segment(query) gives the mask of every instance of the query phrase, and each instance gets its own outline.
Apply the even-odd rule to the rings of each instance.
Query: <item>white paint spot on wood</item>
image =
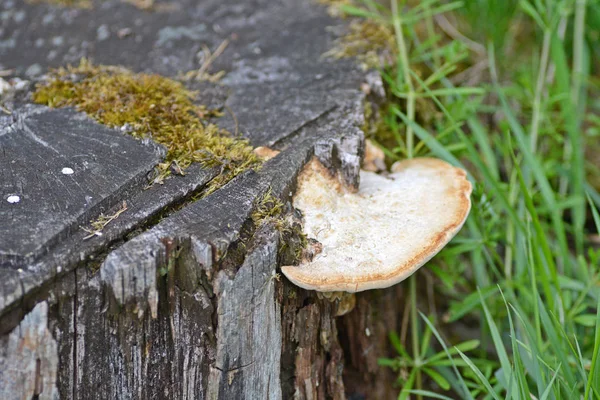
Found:
[[[61,172],[63,173],[61,174],[67,175],[71,175],[75,172],[74,171],[72,168],[66,167],[64,168],[63,168]]]
[[[12,204],[19,203],[21,199],[20,200],[20,196],[16,195],[9,195],[6,200],[10,203]]]

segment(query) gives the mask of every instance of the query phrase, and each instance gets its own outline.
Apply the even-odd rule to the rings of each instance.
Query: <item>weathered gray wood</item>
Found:
[[[0,169],[1,173],[0,188],[2,199],[0,203],[0,220],[5,221],[0,228],[0,267],[13,267],[30,264],[81,225],[86,225],[91,218],[111,207],[130,192],[141,189],[148,184],[146,176],[162,157],[159,147],[150,142],[144,143],[131,137],[93,122],[84,115],[70,110],[55,111],[41,106],[28,106],[14,111],[11,115],[0,116]],[[18,196],[19,202],[11,203],[6,199],[12,195]]]
[[[0,397],[4,399],[29,399],[33,398],[46,399],[56,399],[58,392],[56,384],[56,377],[58,368],[57,349],[57,344],[48,328],[48,306],[47,302],[40,302],[31,312],[27,314],[17,328],[9,334],[0,338]]]
[[[278,303],[273,301],[275,292],[277,257],[279,242],[276,231],[273,227],[265,226],[255,234],[255,241],[244,262],[233,278],[229,277],[226,271],[219,271],[215,281],[215,295],[220,299],[217,311],[217,341],[215,362],[211,369],[211,377],[208,389],[208,398],[281,398],[280,370],[272,366],[279,366],[282,342],[281,331],[280,308]]]
[[[55,308],[53,332],[59,339],[59,362],[61,368],[57,377],[57,384],[62,398],[85,399],[126,398],[175,398],[190,399],[205,398],[210,366],[214,359],[213,302],[204,287],[184,273],[186,267],[181,267],[180,279],[171,281],[159,274],[156,280],[156,298],[152,299],[156,314],[140,311],[148,307],[147,303],[141,301],[139,307],[134,299],[125,305],[119,304],[109,286],[103,284],[101,275],[79,270],[73,277],[77,286],[76,295],[64,292]],[[147,294],[139,298],[148,300]]]
[[[386,336],[389,329],[398,329],[401,292],[393,290],[357,295],[357,309],[342,317],[338,316],[346,306],[339,300],[329,300],[293,286],[277,275],[279,234],[269,222],[256,229],[250,217],[256,203],[268,190],[285,202],[288,214],[298,172],[314,155],[350,187],[357,187],[364,138],[362,131],[365,94],[358,88],[365,79],[378,94],[382,87],[377,75],[367,75],[352,62],[322,58],[345,23],[328,17],[324,9],[309,0],[241,1],[227,0],[178,0],[152,11],[142,11],[120,0],[96,1],[92,10],[70,9],[10,0],[0,3],[0,69],[13,68],[21,78],[37,80],[47,67],[76,63],[83,55],[103,64],[122,64],[132,69],[172,76],[200,67],[202,61],[197,55],[204,45],[214,49],[225,40],[230,41],[224,53],[215,60],[209,72],[227,71],[221,83],[188,82],[189,87],[199,90],[199,103],[224,110],[225,116],[215,121],[221,126],[247,137],[254,146],[266,145],[282,152],[257,171],[244,172],[220,190],[196,202],[191,199],[219,172],[192,166],[184,177],[176,176],[145,191],[142,177],[158,159],[155,148],[98,125],[68,110],[43,111],[44,118],[62,119],[43,140],[52,145],[70,135],[82,143],[90,139],[77,127],[83,125],[125,142],[147,155],[144,163],[131,162],[102,188],[106,201],[92,210],[85,208],[75,217],[50,213],[53,219],[62,219],[63,230],[41,250],[25,259],[13,257],[0,271],[0,365],[19,363],[23,371],[36,370],[38,355],[48,367],[41,371],[45,381],[39,398],[58,396],[67,399],[118,399],[351,398],[389,398],[393,393],[390,374],[375,367],[376,359],[388,348]],[[77,228],[104,213],[115,212],[125,200],[129,209],[102,231],[103,235],[84,241],[85,232]],[[30,398],[38,375],[23,373],[18,388],[0,375],[0,391],[6,399],[21,398],[20,387]],[[11,345],[34,319],[44,339],[33,353]],[[28,109],[29,85],[6,104],[13,110]],[[30,131],[38,137],[45,128],[36,121]],[[79,150],[92,156],[101,150],[92,145]],[[28,164],[45,168],[61,159]],[[25,168],[16,172],[35,177],[35,171]],[[23,160],[34,154],[22,147]],[[41,190],[38,202],[50,195]],[[23,223],[35,224],[32,217]]]

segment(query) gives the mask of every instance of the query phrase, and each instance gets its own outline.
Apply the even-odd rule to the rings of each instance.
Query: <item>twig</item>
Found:
[[[425,276],[427,284],[427,294],[429,306],[429,313],[437,319],[437,309],[435,303],[435,296],[433,276],[429,270],[423,270],[423,273]]]
[[[482,79],[479,79],[483,71],[485,71],[488,67],[488,59],[482,59],[473,65],[469,67],[463,71],[457,74],[450,78],[450,81],[455,85],[462,83],[466,86],[473,86]]]
[[[122,206],[117,212],[110,216],[106,216],[103,214],[100,215],[97,220],[91,222],[91,228],[80,227],[81,229],[90,234],[86,236],[82,240],[87,240],[93,237],[103,235],[102,230],[111,222],[120,216],[123,212],[127,210],[127,205],[125,201],[123,201]]]
[[[437,14],[434,18],[442,30],[453,39],[463,42],[467,47],[476,53],[482,56],[486,55],[486,50],[484,46],[472,40],[465,36],[453,26],[443,14]]]
[[[0,105],[0,110],[8,115],[12,115],[12,111],[8,109],[1,104]]]
[[[207,80],[213,82],[217,81],[224,75],[224,71],[220,71],[216,73],[211,75],[207,71],[211,65],[224,51],[229,44],[229,40],[225,39],[217,48],[212,54],[210,50],[205,44],[203,50],[205,57],[205,59],[200,67],[197,71],[191,71],[185,74],[184,77],[186,79],[193,79],[198,81]]]
[[[230,114],[231,115],[235,125],[235,131],[234,131],[236,138],[239,134],[239,126],[237,118],[229,106],[225,104],[224,106]]]
[[[408,329],[409,316],[410,316],[409,312],[410,302],[406,301],[402,316],[401,328],[400,333],[400,340],[403,346],[406,347],[406,340]]]

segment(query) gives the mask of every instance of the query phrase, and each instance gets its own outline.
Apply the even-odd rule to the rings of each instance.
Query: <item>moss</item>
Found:
[[[258,227],[267,220],[278,219],[282,216],[284,209],[284,204],[277,198],[272,195],[272,191],[269,189],[256,203],[253,211],[251,215],[251,218],[255,226]]]
[[[152,10],[155,6],[155,0],[122,0],[140,9],[145,10]]]
[[[29,0],[27,1],[33,4],[46,3],[55,6],[66,7],[79,8],[88,9],[92,7],[92,0]]]
[[[341,6],[348,5],[353,5],[355,0],[317,0],[317,3],[327,6],[327,10],[329,14],[334,17],[344,17],[345,13],[342,10]]]
[[[44,3],[49,4],[54,6],[75,8],[90,9],[94,6],[92,0],[27,0],[29,3],[36,4]],[[155,0],[120,0],[130,4],[140,9],[148,11],[156,9]]]
[[[358,21],[353,21],[349,26],[349,32],[343,36],[336,40],[335,47],[324,55],[336,58],[344,58],[353,57],[357,59],[362,63],[364,68],[376,68],[382,66],[382,57],[386,57],[390,58],[394,56],[393,52],[395,48],[394,34],[391,28],[378,22],[370,20],[362,20]]]
[[[353,0],[317,0],[317,3],[330,6],[338,7],[342,5],[351,5],[353,4]]]
[[[285,265],[294,265],[300,261],[304,250],[308,244],[306,236],[302,231],[302,226],[291,214],[286,214],[284,205],[280,200],[273,196],[270,190],[256,202],[251,218],[255,228],[265,223],[272,222],[279,233],[280,241],[278,252],[280,264]]]
[[[121,67],[94,65],[83,59],[78,66],[51,70],[48,81],[37,86],[33,96],[34,102],[54,107],[73,106],[105,125],[119,128],[138,138],[150,138],[167,147],[166,161],[158,166],[158,175],[154,181],[159,183],[173,171],[181,174],[191,163],[196,162],[207,168],[219,167],[222,173],[210,183],[204,195],[211,193],[245,170],[259,168],[261,161],[245,139],[235,137],[211,123],[206,123],[206,118],[216,114],[193,103],[197,93],[188,90],[180,82],[155,74],[134,73]]]

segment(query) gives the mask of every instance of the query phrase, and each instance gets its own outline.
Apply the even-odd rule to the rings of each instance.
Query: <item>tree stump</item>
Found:
[[[123,65],[131,69],[174,77],[180,73],[200,68],[202,48],[215,49],[227,40],[227,49],[212,61],[211,71],[226,71],[220,82],[195,82],[202,105],[225,110],[217,124],[249,139],[253,146],[265,146],[281,152],[258,171],[247,171],[214,193],[194,201],[219,171],[192,165],[183,176],[174,176],[148,189],[148,176],[165,155],[164,148],[150,141],[140,141],[96,122],[72,109],[52,109],[30,103],[31,84],[23,84],[8,102],[13,113],[0,113],[0,399],[243,399],[394,398],[393,373],[377,367],[377,358],[391,354],[386,333],[399,327],[403,295],[400,287],[357,294],[352,311],[341,301],[297,288],[278,275],[280,235],[271,222],[255,227],[250,218],[257,201],[269,191],[285,203],[290,214],[297,173],[315,156],[347,185],[357,187],[364,144],[364,104],[383,93],[378,75],[364,72],[352,61],[323,58],[347,24],[328,16],[324,7],[308,0],[244,1],[223,0],[158,2],[149,11],[122,0],[98,1],[86,10],[13,0],[0,3],[0,70],[13,69],[15,75],[33,82],[50,67],[64,66],[86,56],[99,64]],[[110,215],[122,212],[98,234],[90,238],[82,228],[102,214]],[[360,88],[367,83],[370,95]]]

